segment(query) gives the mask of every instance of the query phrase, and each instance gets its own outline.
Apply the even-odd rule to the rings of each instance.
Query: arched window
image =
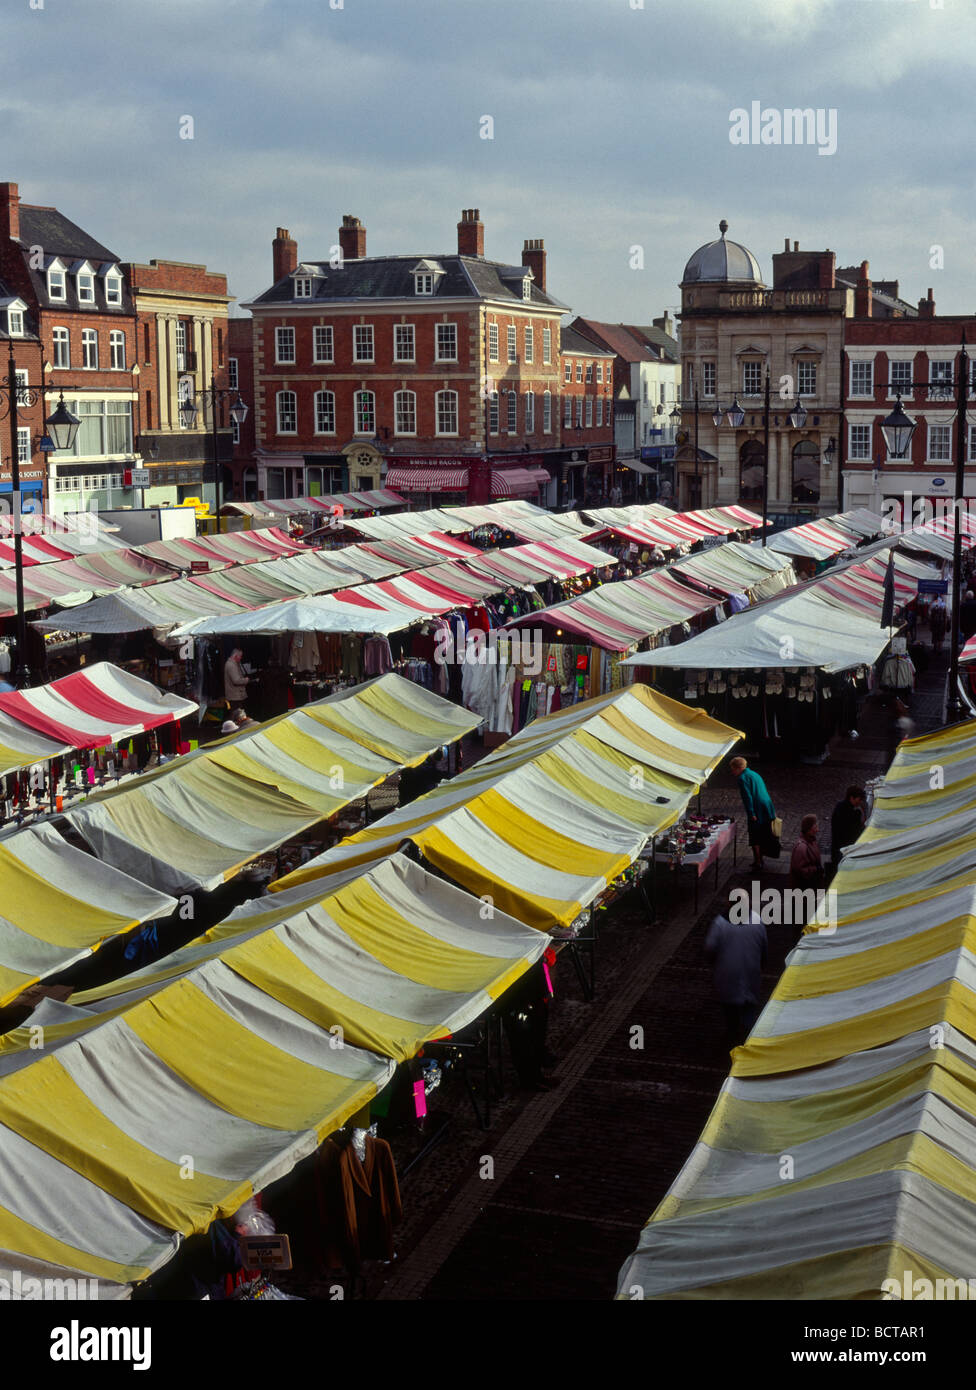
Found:
[[[375,397],[373,392],[367,391],[357,391],[355,395],[355,432],[359,434],[366,434],[373,436],[375,432]]]
[[[287,390],[277,392],[276,401],[277,434],[297,434],[297,400],[295,392]]]
[[[747,440],[740,450],[740,480],[739,495],[741,501],[757,500],[762,498],[764,485],[764,451],[762,443],[757,440]]]
[[[792,452],[792,501],[798,503],[817,503],[820,498],[820,453],[816,444],[810,440],[803,440],[795,446]]]
[[[416,435],[416,395],[413,391],[401,390],[394,394],[394,409],[395,431],[396,435]]]

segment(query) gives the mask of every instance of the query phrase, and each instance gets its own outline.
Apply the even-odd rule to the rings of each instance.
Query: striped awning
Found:
[[[451,467],[395,467],[389,469],[385,479],[388,488],[411,492],[467,491],[469,470],[465,468]]]
[[[541,485],[547,484],[550,480],[550,475],[544,468],[513,468],[504,470],[491,469],[490,491],[492,495],[513,496],[529,493],[535,493]]]

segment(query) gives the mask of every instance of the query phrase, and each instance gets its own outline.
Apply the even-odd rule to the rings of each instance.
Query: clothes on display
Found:
[[[367,1133],[360,1157],[351,1135],[341,1131],[322,1144],[316,1156],[315,1172],[320,1228],[322,1263],[328,1268],[343,1268],[354,1272],[360,1269],[364,1260],[390,1260],[394,1258],[393,1228],[402,1219],[402,1206],[393,1155],[389,1143]]]

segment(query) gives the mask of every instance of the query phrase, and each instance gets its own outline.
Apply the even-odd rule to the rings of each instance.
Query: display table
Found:
[[[719,864],[723,852],[730,843],[733,848],[733,864],[737,863],[737,828],[734,819],[719,824],[708,834],[704,848],[696,852],[685,852],[677,863],[671,850],[657,850],[655,840],[645,849],[643,857],[651,858],[652,853],[655,863],[672,863],[676,872],[686,868],[694,874],[696,913],[699,905],[699,880],[711,865],[715,865],[715,886],[717,890],[719,879]]]

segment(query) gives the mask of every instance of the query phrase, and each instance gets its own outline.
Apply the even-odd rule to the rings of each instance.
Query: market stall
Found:
[[[173,1257],[183,1239],[238,1211],[246,1200],[284,1174],[378,1095],[391,1079],[396,1061],[413,1056],[427,1039],[449,1035],[483,1012],[542,955],[547,938],[498,912],[486,920],[476,899],[399,856],[293,903],[286,894],[256,903],[165,961],[46,1013],[52,1042],[44,1056],[30,1050],[26,1027],[0,1047],[0,1244],[10,1268],[33,1274],[73,1272],[99,1279],[101,1297],[121,1297]],[[194,1155],[195,1181],[184,1181],[186,1154]]]
[[[976,904],[973,774],[976,769],[976,725],[970,722],[904,742],[877,794],[865,834],[845,853],[832,887],[837,897],[828,929],[808,928],[746,1044],[733,1053],[733,1068],[699,1141],[620,1272],[618,1296],[627,1299],[638,1286],[644,1299],[873,1299],[918,1296],[916,1279],[967,1282],[976,1256],[976,1230],[969,1214],[976,1185],[976,1109],[970,1084],[976,1047],[969,941]],[[797,1181],[782,1182],[782,1154],[793,1157]],[[930,769],[937,765],[947,773],[944,785],[934,787]]]

